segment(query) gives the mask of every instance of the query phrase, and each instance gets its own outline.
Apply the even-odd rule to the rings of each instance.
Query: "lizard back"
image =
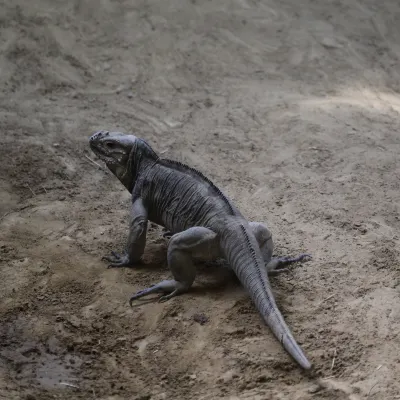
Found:
[[[166,159],[160,159],[148,170],[140,177],[134,190],[137,194],[143,198],[148,207],[149,219],[164,226],[172,232],[176,233],[195,225],[209,227],[220,216],[236,216],[241,217],[240,213],[232,203],[214,183],[197,170],[179,162]]]

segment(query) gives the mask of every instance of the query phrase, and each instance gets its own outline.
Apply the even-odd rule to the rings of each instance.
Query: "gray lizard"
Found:
[[[279,272],[283,266],[311,257],[305,253],[296,257],[272,258],[273,248],[272,236],[266,225],[256,222],[248,222],[232,202],[222,191],[200,172],[179,162],[160,158],[144,139],[118,132],[100,131],[93,134],[89,140],[91,149],[107,166],[132,195],[130,226],[126,250],[121,254],[112,251],[112,256],[104,257],[110,263],[109,267],[131,266],[140,261],[145,249],[148,220],[161,225],[172,235],[168,244],[167,259],[169,267],[174,279],[165,280],[139,292],[131,297],[130,304],[136,299],[157,292],[164,293],[158,301],[165,301],[177,295],[188,291],[194,282],[196,274],[194,259],[213,260],[220,257],[227,261],[250,296],[264,320],[287,351],[302,368],[309,370],[312,366],[295,340],[285,322],[275,302],[267,275]]]

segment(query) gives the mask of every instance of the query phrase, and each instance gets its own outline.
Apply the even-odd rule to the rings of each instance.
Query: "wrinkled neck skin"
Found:
[[[107,164],[108,169],[116,176],[125,187],[131,193],[139,175],[142,172],[148,167],[153,164],[157,161],[158,157],[149,157],[146,151],[148,149],[142,149],[142,144],[139,140],[133,146],[130,152],[129,157],[125,165],[115,164]]]

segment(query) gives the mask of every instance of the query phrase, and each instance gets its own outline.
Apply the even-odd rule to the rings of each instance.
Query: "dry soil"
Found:
[[[400,183],[400,2],[396,0],[263,0],[168,0],[72,0],[4,0],[0,2],[0,372],[0,397],[6,399],[144,399],[248,399],[330,399],[400,399],[400,221],[399,217]],[[121,250],[126,240],[129,194],[113,176],[95,164],[88,146],[88,136],[98,129],[121,130],[145,138],[162,156],[186,162],[204,172],[231,197],[250,220],[265,221],[273,231],[279,255],[311,252],[313,261],[293,267],[290,273],[271,278],[279,307],[316,369],[309,377],[300,371],[273,337],[237,281],[224,269],[201,266],[193,291],[164,303],[145,303],[131,309],[127,302],[132,293],[169,275],[165,262],[166,244],[157,226],[151,227],[143,265],[132,269],[109,270],[100,258],[111,250]]]

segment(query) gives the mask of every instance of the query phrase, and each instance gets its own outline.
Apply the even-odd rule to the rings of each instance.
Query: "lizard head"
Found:
[[[89,138],[89,143],[92,150],[101,160],[105,162],[108,167],[126,167],[133,147],[137,138],[132,135],[128,135],[118,132],[111,132],[103,130],[95,133]]]
[[[90,149],[106,164],[109,169],[130,191],[136,178],[140,165],[149,160],[157,161],[158,157],[148,144],[144,140],[133,135],[130,135],[119,132],[111,132],[104,130],[94,133],[89,139]]]

